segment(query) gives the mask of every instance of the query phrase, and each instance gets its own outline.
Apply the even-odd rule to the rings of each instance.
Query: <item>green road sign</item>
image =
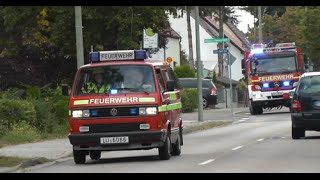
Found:
[[[230,52],[230,62],[231,66],[235,61],[236,59],[236,57],[234,57]],[[229,65],[228,56],[229,58],[228,53],[223,60],[228,64],[226,65]]]
[[[206,39],[205,38],[204,43],[208,43],[219,42],[217,43],[224,42],[229,42],[229,38],[214,38],[210,39]]]

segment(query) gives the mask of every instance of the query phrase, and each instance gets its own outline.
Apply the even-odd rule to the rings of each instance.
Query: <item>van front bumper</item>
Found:
[[[166,136],[166,131],[132,131],[128,132],[119,132],[97,133],[92,133],[70,134],[68,137],[70,142],[73,146],[74,150],[98,150],[102,151],[125,150],[130,150],[147,149],[160,147],[164,144]],[[100,141],[101,138],[112,137],[122,137],[126,135],[129,139],[129,143],[125,144],[111,144],[109,145],[101,144]]]

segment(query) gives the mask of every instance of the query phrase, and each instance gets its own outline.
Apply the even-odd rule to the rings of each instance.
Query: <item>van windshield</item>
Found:
[[[74,91],[74,95],[77,96],[92,94],[118,94],[135,93],[139,93],[143,92],[148,93],[155,92],[155,85],[153,73],[153,69],[149,66],[145,65],[109,65],[111,66],[95,67],[85,68],[81,70],[79,75],[77,81],[76,87]]]

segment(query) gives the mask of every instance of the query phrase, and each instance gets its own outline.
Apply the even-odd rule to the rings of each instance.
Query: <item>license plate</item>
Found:
[[[281,92],[275,92],[270,94],[273,96],[279,96],[284,94]]]
[[[120,137],[104,137],[100,138],[100,143],[103,144],[125,144],[129,143],[129,137],[127,136],[122,136]]]

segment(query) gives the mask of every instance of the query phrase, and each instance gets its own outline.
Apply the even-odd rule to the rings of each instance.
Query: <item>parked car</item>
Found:
[[[320,72],[308,72],[310,73],[305,73],[300,77],[297,88],[293,94],[291,109],[292,133],[292,139],[298,139],[305,136],[305,131],[310,130],[316,131],[320,131]]]
[[[209,79],[202,79],[202,85],[203,103],[203,107],[206,108],[210,105],[216,105],[217,103],[217,89],[214,83]],[[179,78],[179,81],[181,88],[197,88],[197,78]]]

